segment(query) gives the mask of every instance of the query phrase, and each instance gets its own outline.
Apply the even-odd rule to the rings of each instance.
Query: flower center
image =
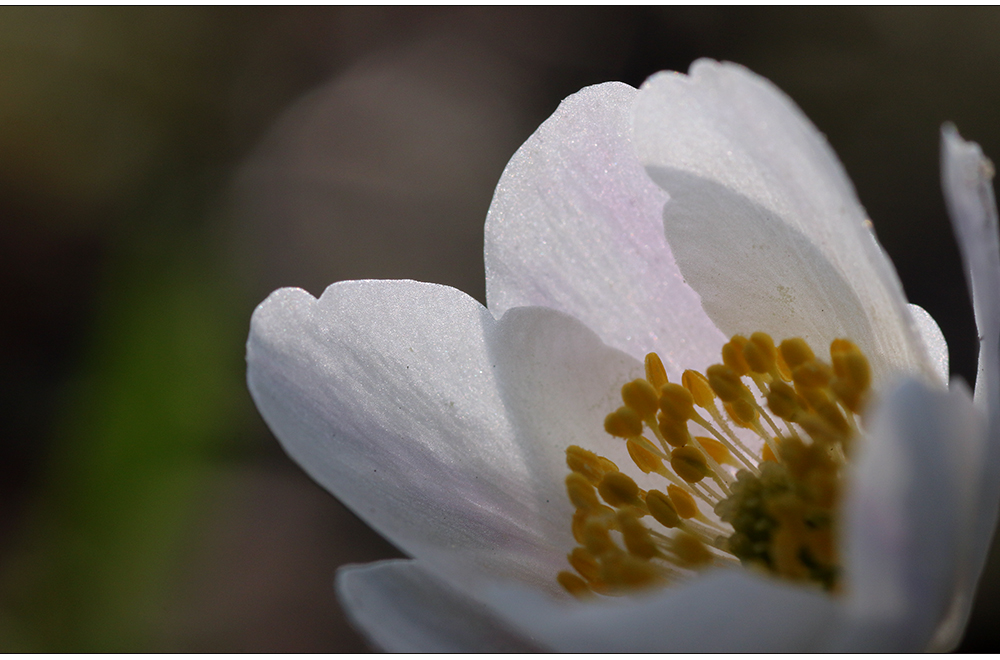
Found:
[[[777,348],[769,335],[759,332],[747,338],[737,335],[722,347],[722,364],[711,365],[704,373],[685,371],[681,383],[670,383],[659,356],[651,352],[645,359],[646,377],[622,386],[623,406],[606,417],[604,430],[624,443],[644,485],[661,487],[645,490],[609,459],[574,445],[567,448],[567,491],[575,510],[571,527],[578,546],[567,556],[573,571],[561,571],[556,578],[565,589],[579,598],[594,594],[616,595],[686,579],[700,570],[715,566],[740,565],[791,580],[811,582],[833,592],[838,586],[839,562],[836,547],[837,516],[844,466],[859,435],[859,421],[869,395],[870,371],[866,357],[854,343],[840,338],[830,344],[830,363],[818,359],[802,338],[785,339]]]

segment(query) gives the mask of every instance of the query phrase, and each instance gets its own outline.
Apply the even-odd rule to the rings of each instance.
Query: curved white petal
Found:
[[[984,566],[996,524],[1000,497],[1000,417],[1000,242],[996,204],[992,185],[993,167],[977,144],[963,140],[951,124],[942,128],[942,181],[946,201],[965,266],[980,338],[979,368],[975,388],[976,403],[987,415],[988,431],[979,453],[978,493],[972,509],[976,512],[976,536],[962,587],[966,597],[950,630],[942,631],[940,648],[948,648],[957,642],[969,613],[972,593]]]
[[[496,189],[484,229],[488,308],[498,317],[512,307],[534,305],[549,307],[568,313],[596,332],[605,343],[641,359],[648,351],[660,350],[670,375],[678,377],[684,368],[702,368],[717,355],[724,338],[704,313],[698,296],[685,284],[664,237],[661,214],[666,195],[651,182],[634,155],[631,139],[631,107],[637,90],[618,82],[589,87],[568,98],[512,157]]]
[[[443,582],[412,560],[389,560],[361,566],[347,566],[338,570],[336,585],[338,596],[352,622],[380,650],[396,653],[494,653],[537,652],[539,648],[514,631],[491,610]]]
[[[912,303],[908,305],[912,320],[921,339],[927,350],[928,357],[935,368],[939,381],[943,384],[949,382],[949,355],[948,346],[944,336],[938,325],[931,315],[921,307]]]
[[[637,152],[651,177],[671,195],[663,213],[667,237],[683,276],[701,297],[707,313],[726,335],[764,330],[777,337],[802,336],[815,346],[827,346],[835,337],[850,337],[868,354],[878,383],[896,370],[936,377],[906,307],[906,301],[893,269],[877,243],[851,185],[828,144],[792,101],[766,80],[737,65],[700,60],[693,65],[689,76],[671,72],[658,73],[645,82],[636,100],[633,137]]]
[[[981,455],[983,427],[966,389],[958,384],[949,391],[930,389],[917,380],[907,379],[889,393],[874,414],[850,476],[846,500],[844,528],[845,605],[847,630],[833,648],[843,650],[911,652],[927,649],[940,623],[945,620],[966,572],[975,534],[974,499],[978,492],[976,464]]]
[[[949,124],[942,127],[942,182],[947,206],[965,266],[981,342],[979,368],[976,386],[976,400],[994,415],[1000,413],[1000,302],[1000,240],[998,236],[998,218],[992,183],[995,168],[983,154],[978,144],[963,140],[954,126]]]
[[[311,476],[401,549],[440,568],[445,565],[457,581],[508,579],[556,591],[555,574],[564,568],[565,552],[573,543],[569,529],[572,510],[564,491],[566,445],[594,446],[610,442],[603,430],[603,415],[617,407],[618,386],[642,371],[641,363],[607,346],[574,319],[544,307],[513,310],[499,321],[471,298],[449,287],[401,281],[335,283],[317,300],[302,290],[286,289],[275,292],[254,312],[247,352],[249,387],[260,412],[288,452]]]
[[[835,601],[819,591],[781,582],[744,571],[723,570],[706,574],[688,584],[667,589],[646,597],[605,599],[595,603],[577,603],[561,606],[536,595],[514,590],[496,591],[489,598],[495,607],[531,638],[562,652],[623,652],[646,653],[675,652],[700,653],[710,652],[727,653],[804,652],[820,648],[837,619],[837,606]]]

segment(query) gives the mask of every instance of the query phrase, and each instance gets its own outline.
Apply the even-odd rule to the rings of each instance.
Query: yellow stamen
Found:
[[[599,577],[599,564],[595,557],[583,547],[575,547],[567,557],[570,564],[583,578],[589,582],[595,582]]]
[[[594,595],[590,588],[585,581],[578,576],[567,571],[561,571],[557,576],[557,580],[562,587],[573,596],[581,599],[585,599]]]
[[[625,474],[620,472],[605,474],[598,486],[598,491],[606,503],[614,507],[619,507],[627,505],[635,505],[638,501],[639,489],[635,482]]]
[[[698,507],[693,497],[688,493],[682,489],[674,485],[668,485],[667,492],[674,509],[681,518],[686,519],[693,518],[699,515]]]
[[[607,471],[618,471],[617,466],[609,460],[585,449],[572,445],[566,451],[568,467],[574,472],[581,474],[590,482],[596,485]]]
[[[662,459],[649,450],[630,438],[627,442],[627,449],[636,466],[645,474],[654,473],[658,473],[664,469]]]
[[[812,582],[834,592],[838,589],[837,520],[843,467],[860,432],[859,416],[870,397],[871,374],[868,360],[854,343],[840,338],[830,344],[830,363],[819,358],[802,338],[785,339],[777,347],[769,335],[757,331],[748,338],[736,334],[721,348],[722,364],[711,365],[704,374],[686,369],[679,384],[669,382],[661,359],[653,352],[645,357],[646,378],[630,381],[621,387],[622,407],[606,416],[605,431],[622,440],[640,476],[638,482],[605,457],[574,445],[567,448],[567,494],[575,509],[571,529],[579,545],[566,557],[575,572],[561,572],[556,578],[563,588],[578,598],[621,594],[684,579],[708,566],[742,563],[790,580]],[[705,429],[708,435],[691,435],[689,422]],[[663,491],[649,486],[659,478],[667,483]],[[785,430],[780,430],[772,415],[782,420]],[[724,415],[715,402],[717,396],[723,403]]]
[[[656,353],[649,353],[645,359],[646,380],[650,383],[657,392],[665,385],[669,382],[662,361]]]
[[[622,388],[622,397],[626,407],[634,410],[640,419],[645,420],[655,415],[659,407],[659,398],[656,390],[650,383],[643,379],[638,379],[625,384]]]
[[[689,483],[696,483],[705,477],[709,475],[709,469],[705,458],[700,451],[692,446],[687,446],[676,449],[672,454],[670,464],[676,474]]]
[[[614,412],[609,414],[605,419],[604,427],[606,432],[615,437],[627,438],[634,437],[641,435],[643,426],[641,417],[633,409],[626,407],[622,407]]]
[[[731,337],[731,341],[724,345],[722,349],[722,354],[723,364],[728,367],[740,376],[745,376],[751,374],[751,367],[745,356],[745,347],[749,343],[747,339],[739,335]]]
[[[669,497],[663,493],[657,490],[650,490],[647,495],[646,499],[646,503],[652,517],[665,527],[672,528],[679,526],[681,522],[681,519]]]

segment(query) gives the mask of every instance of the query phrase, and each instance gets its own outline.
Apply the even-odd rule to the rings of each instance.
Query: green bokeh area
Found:
[[[3,622],[12,650],[135,651],[155,647],[176,567],[182,556],[183,533],[213,471],[213,462],[232,440],[233,430],[252,413],[241,394],[239,326],[222,286],[205,286],[220,279],[202,260],[174,253],[153,260],[118,265],[127,276],[113,278],[81,375],[69,386],[63,418],[58,423],[42,498],[32,506],[30,523],[3,576],[4,594],[12,608]]]
[[[20,375],[41,399],[15,394],[7,419],[38,421],[45,431],[24,431],[7,442],[38,443],[29,452],[13,452],[4,477],[23,482],[12,518],[0,570],[0,651],[140,651],[172,647],[165,628],[190,526],[223,455],[232,452],[255,414],[245,393],[242,348],[246,331],[246,294],[223,259],[211,212],[240,145],[225,139],[228,122],[225,93],[236,69],[241,43],[264,21],[261,15],[200,10],[3,9],[0,13],[0,164],[7,221],[31,223],[4,229],[12,256],[18,243],[86,246],[84,274],[57,263],[61,250],[39,251],[46,263],[43,286],[24,295],[54,295],[50,323],[73,323],[74,337],[62,337],[66,359],[42,386],[30,366],[16,361],[3,386],[16,392]],[[86,297],[82,308],[60,299],[76,295]],[[72,278],[90,279],[82,289]],[[75,310],[63,314],[59,301]]]
[[[565,96],[587,85],[614,79],[637,85],[658,69],[685,70],[697,56],[738,61],[773,81],[803,108],[842,158],[911,299],[935,316],[950,344],[952,372],[971,381],[975,373],[975,327],[938,183],[938,127],[949,119],[995,159],[1000,157],[1000,11],[992,9],[742,8],[295,8],[233,9],[175,8],[0,8],[0,361],[0,652],[343,652],[369,649],[338,607],[331,583],[337,566],[397,556],[398,552],[314,484],[286,457],[254,409],[245,385],[244,345],[253,307],[278,286],[301,286],[315,295],[335,280],[381,277],[441,282],[483,298],[482,228],[493,188],[510,156]],[[1000,563],[993,552],[962,649],[985,652],[999,649]]]

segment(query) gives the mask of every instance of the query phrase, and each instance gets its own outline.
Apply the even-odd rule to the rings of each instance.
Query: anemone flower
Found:
[[[949,126],[943,132],[943,185],[970,279],[982,347],[975,402],[962,381],[948,382],[947,345],[930,315],[908,302],[841,165],[819,132],[790,100],[767,81],[736,65],[699,60],[688,75],[665,71],[636,89],[616,82],[589,87],[568,98],[514,155],[500,180],[486,221],[487,308],[453,288],[410,281],[346,281],[333,284],[317,299],[299,289],[276,290],[253,314],[247,352],[249,389],[268,426],[304,470],[411,558],[340,569],[336,589],[350,616],[376,646],[393,651],[545,650],[692,651],[912,650],[951,648],[960,639],[996,521],[1000,470],[997,442],[1000,258],[989,162]]]

